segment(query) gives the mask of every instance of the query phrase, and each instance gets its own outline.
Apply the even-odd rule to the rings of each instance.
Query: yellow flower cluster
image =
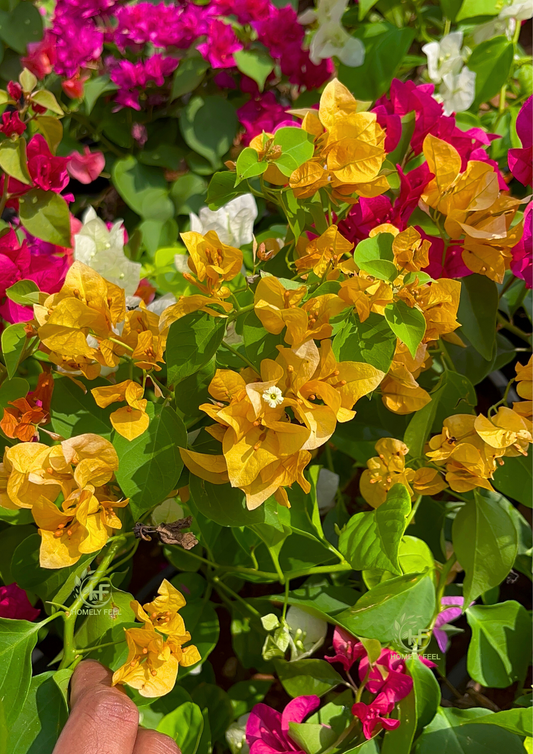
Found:
[[[255,313],[268,332],[278,334],[286,328],[285,341],[295,347],[310,338],[318,340],[331,337],[332,327],[330,319],[351,307],[362,323],[373,313],[383,316],[386,305],[399,301],[423,314],[426,326],[425,334],[413,358],[405,345],[399,341],[388,373],[380,386],[383,402],[389,410],[399,414],[406,414],[420,409],[430,401],[430,395],[415,381],[419,374],[431,365],[428,346],[442,337],[453,339],[452,332],[460,326],[457,317],[461,285],[459,281],[445,279],[423,282],[426,276],[418,275],[421,267],[427,266],[429,245],[413,227],[401,232],[389,223],[373,230],[372,236],[385,233],[393,237],[392,250],[398,274],[392,282],[378,279],[358,268],[351,254],[353,245],[340,234],[336,226],[332,226],[320,236],[304,245],[300,243],[300,255],[295,264],[303,275],[312,272],[326,280],[338,281],[340,285],[338,293],[328,293],[308,298],[306,285],[286,288],[278,278],[270,276],[261,279],[256,288],[254,298]]]
[[[142,627],[124,629],[129,652],[125,664],[114,673],[112,680],[113,685],[124,684],[137,689],[142,696],[150,698],[161,696],[170,692],[175,684],[178,673],[179,666],[188,667],[195,664],[202,659],[195,645],[183,646],[192,639],[178,611],[187,604],[182,594],[165,579],[158,589],[158,595],[153,601],[142,606],[135,600],[131,604],[137,619],[142,623]]]
[[[311,459],[311,451],[326,443],[335,431],[336,421],[345,422],[354,417],[353,405],[363,396],[375,390],[385,375],[370,364],[347,361],[338,363],[333,354],[330,340],[323,340],[319,349],[312,339],[291,349],[279,347],[280,353],[276,360],[262,360],[260,376],[248,367],[239,374],[230,370],[218,370],[208,389],[215,403],[202,404],[201,409],[217,422],[206,430],[222,444],[222,455],[212,456],[181,449],[182,459],[191,472],[208,481],[220,484],[228,482],[246,493],[247,508],[254,510],[273,494],[280,504],[290,506],[285,488],[296,482],[308,493],[310,486],[302,473]]]
[[[128,355],[135,365],[144,370],[159,370],[163,357],[165,342],[159,331],[159,317],[145,308],[126,311],[124,290],[107,281],[89,267],[79,262],[74,262],[68,272],[63,286],[59,292],[49,296],[40,304],[34,306],[34,314],[37,325],[37,334],[51,361],[68,374],[82,374],[88,379],[94,379],[100,374],[103,367],[116,368],[123,356]]]
[[[12,510],[27,508],[31,510],[41,536],[40,565],[44,568],[58,568],[73,565],[84,554],[97,552],[104,546],[114,531],[123,526],[113,509],[128,505],[128,500],[117,500],[107,486],[118,467],[118,456],[110,442],[94,434],[83,434],[51,447],[37,442],[24,442],[5,449],[0,471],[0,506]]]
[[[512,409],[501,405],[493,416],[454,415],[444,420],[442,434],[432,437],[426,450],[426,456],[439,466],[445,467],[445,478],[451,489],[457,492],[465,492],[478,487],[492,490],[491,480],[498,466],[504,464],[503,457],[524,456],[528,455],[528,446],[533,442],[531,417],[532,375],[532,358],[527,365],[517,365],[517,393],[527,399],[522,402],[514,403]]]
[[[386,177],[379,174],[385,159],[385,132],[377,122],[376,113],[360,112],[361,106],[345,86],[336,79],[327,85],[322,94],[318,111],[312,109],[306,113],[301,128],[314,137],[314,156],[290,175],[290,186],[296,197],[303,198],[312,197],[321,187],[331,191],[334,198],[346,201],[355,193],[365,197],[375,197],[390,189]]]
[[[439,226],[439,215],[444,217],[444,229],[453,241],[463,240],[462,258],[467,267],[474,272],[484,275],[499,283],[503,281],[505,271],[509,269],[512,258],[511,249],[520,241],[523,231],[523,221],[513,225],[513,221],[521,201],[499,190],[498,176],[493,166],[485,162],[470,160],[465,170],[461,173],[461,157],[453,146],[429,134],[424,141],[423,150],[429,169],[435,176],[425,189],[422,199],[426,206],[436,211],[436,221]]]
[[[176,320],[195,311],[204,311],[213,316],[223,316],[223,312],[230,312],[234,306],[225,300],[230,296],[230,289],[222,283],[232,280],[240,273],[243,263],[243,254],[239,249],[223,244],[215,231],[208,231],[204,236],[197,232],[190,231],[180,235],[189,253],[187,264],[191,272],[184,274],[185,279],[199,289],[201,293],[181,297],[176,304],[166,309],[161,319],[160,328],[163,333]],[[217,305],[224,311],[220,312],[211,307]]]
[[[385,502],[389,490],[396,484],[402,484],[408,489],[413,500],[417,495],[436,495],[448,486],[438,471],[429,467],[423,467],[415,470],[405,466],[405,458],[409,451],[408,447],[402,441],[392,438],[383,438],[378,440],[375,446],[378,456],[370,458],[367,462],[367,469],[362,473],[360,483],[360,492],[366,502],[375,509]]]

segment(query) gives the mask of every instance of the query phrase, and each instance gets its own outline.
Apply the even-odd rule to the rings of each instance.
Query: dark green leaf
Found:
[[[506,495],[523,504],[530,508],[533,508],[533,482],[532,475],[531,452],[527,456],[505,457],[503,466],[499,466],[495,472],[493,481],[494,487]]]
[[[458,312],[458,320],[462,326],[459,335],[463,332],[481,356],[488,360],[492,358],[494,346],[496,326],[496,318],[498,307],[498,292],[496,284],[485,276],[474,274],[462,279],[460,302]]]
[[[400,484],[395,484],[388,493],[386,502],[373,511],[359,513],[353,516],[340,534],[338,548],[355,570],[372,569],[384,570],[398,575],[402,573],[398,558],[400,542],[407,526],[407,517],[411,509],[411,499],[407,488]]]
[[[452,536],[455,554],[465,571],[465,576],[463,590],[466,604],[476,599],[486,591],[500,584],[510,572],[517,554],[518,544],[517,532],[514,524],[508,513],[495,501],[476,494],[473,501],[468,502],[461,508],[454,521],[452,529]]]
[[[489,710],[481,708],[466,709],[444,708],[439,708],[437,714],[430,725],[425,728],[416,745],[416,754],[438,754],[442,752],[448,754],[515,754],[524,754],[524,748],[519,738],[505,730],[477,724],[482,718],[493,714]]]
[[[430,724],[437,712],[441,698],[441,693],[439,685],[432,670],[425,665],[419,658],[411,658],[406,661],[407,669],[409,674],[413,680],[413,687],[415,699],[416,717],[416,732],[421,732],[423,728]]]
[[[220,96],[196,96],[190,100],[181,115],[179,123],[182,134],[188,146],[211,163],[213,168],[217,168],[223,155],[228,151],[232,144],[237,128],[238,121],[234,107],[228,100]]]
[[[27,621],[0,618],[0,720],[4,720],[9,727],[13,724],[21,712],[29,691],[31,679],[31,655],[37,641],[40,623],[31,623]]]
[[[337,623],[353,634],[386,642],[399,642],[407,637],[409,632],[425,631],[430,624],[435,610],[435,589],[431,577],[423,573],[421,574],[408,574],[388,580],[374,587],[361,597],[352,609],[344,611],[336,616]]]
[[[520,709],[513,709],[503,710],[491,715],[487,715],[479,718],[475,721],[477,724],[492,725],[496,725],[520,736],[524,736],[533,737],[532,715],[530,708],[522,708]]]
[[[130,498],[130,508],[135,518],[163,501],[174,488],[179,478],[183,465],[179,451],[179,447],[186,447],[187,440],[185,426],[171,406],[157,407],[155,414],[153,404],[148,404],[147,411],[150,415],[150,423],[148,428],[142,435],[131,441],[117,434],[113,442],[119,457],[119,468],[115,475],[124,494]]]
[[[174,100],[196,89],[202,81],[206,72],[209,68],[209,64],[200,54],[194,54],[189,57],[183,58],[180,63],[174,74],[171,93],[171,100]]]
[[[32,678],[28,695],[18,717],[9,734],[5,754],[48,754],[52,754],[55,745],[68,715],[68,709],[64,698],[54,679],[54,672],[47,672]]]
[[[113,184],[127,205],[139,215],[146,219],[159,220],[163,222],[173,217],[174,213],[174,206],[169,196],[168,185],[161,169],[141,164],[136,158],[131,155],[115,162],[112,169]]]
[[[475,89],[475,98],[472,108],[476,113],[481,103],[487,102],[499,92],[503,84],[507,81],[513,61],[514,44],[508,40],[506,36],[499,36],[482,42],[474,48],[472,54],[468,59],[468,68],[476,74]]]
[[[176,709],[165,716],[158,725],[157,730],[168,735],[177,743],[182,754],[195,754],[197,753],[204,726],[204,721],[200,707],[192,702],[185,702]]]
[[[235,187],[235,173],[227,171],[225,172],[218,172],[213,175],[208,187],[206,201],[210,209],[214,210],[218,209],[237,196],[247,192],[248,186]]]
[[[109,410],[100,408],[95,404],[94,399],[89,391],[84,393],[81,387],[66,377],[57,380],[52,399],[51,423],[54,431],[67,439],[73,436],[89,432],[101,435],[106,439],[110,438],[112,428],[109,421]],[[107,383],[96,381],[91,383],[91,387],[99,386]]]
[[[386,92],[413,40],[416,30],[409,28],[398,28],[387,22],[375,22],[361,25],[353,35],[362,41],[365,47],[365,59],[362,66],[353,68],[340,64],[339,69],[339,79],[345,84],[358,100],[373,101]]]
[[[196,372],[208,362],[214,355],[221,343],[225,333],[225,320],[200,312],[194,312],[183,317],[172,324],[169,331],[166,350],[167,371],[169,384],[176,385],[183,379]]]
[[[1,14],[0,23],[0,38],[12,49],[22,55],[26,54],[28,44],[38,42],[42,39],[43,31],[43,18],[36,7],[30,2],[19,2],[10,13]]]
[[[265,521],[264,506],[251,511],[246,508],[244,493],[239,489],[230,487],[229,483],[225,485],[216,485],[191,475],[190,480],[190,493],[195,505],[201,513],[209,519],[225,526],[244,526]]]
[[[531,623],[527,612],[523,606],[513,600],[493,605],[475,605],[467,609],[466,616],[472,631],[472,637],[468,650],[468,672],[472,679],[486,687],[506,688],[519,679],[524,679],[530,661],[531,647]]]
[[[306,659],[293,662],[287,662],[283,660],[274,660],[277,674],[284,688],[290,696],[294,698],[303,695],[323,695],[343,682],[342,678],[332,666],[327,661],[318,659]]]

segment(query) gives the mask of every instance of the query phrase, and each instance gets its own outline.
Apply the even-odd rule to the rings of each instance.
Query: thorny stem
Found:
[[[63,658],[60,665],[60,669],[71,666],[78,656],[74,641],[74,635],[77,616],[77,612],[83,607],[85,599],[87,598],[105,575],[108,568],[119,549],[124,545],[126,539],[124,535],[119,535],[111,540],[108,551],[95,571],[85,584],[78,597],[65,613],[61,613],[64,617],[64,651]]]

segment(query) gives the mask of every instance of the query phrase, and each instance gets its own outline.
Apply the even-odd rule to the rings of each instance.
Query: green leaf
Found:
[[[243,325],[243,337],[246,355],[248,359],[259,368],[261,361],[267,358],[275,360],[279,354],[276,346],[284,344],[283,333],[277,335],[266,332],[262,324],[253,310],[245,315]]]
[[[333,340],[333,351],[338,361],[350,360],[367,363],[386,373],[389,369],[395,352],[397,341],[396,335],[392,331],[384,317],[372,312],[365,321],[361,322],[357,319],[349,319]]]
[[[200,312],[194,312],[179,319],[171,325],[168,336],[166,350],[167,371],[169,384],[176,385],[183,379],[196,372],[208,362],[214,355],[221,343],[225,333],[225,320]]]
[[[39,289],[35,282],[31,280],[21,280],[6,289],[6,294],[9,299],[22,306],[31,306],[36,303],[39,303]]]
[[[89,647],[103,643],[102,638],[107,631],[118,624],[135,622],[135,614],[130,606],[134,596],[117,588],[110,588],[110,601],[103,607],[93,609],[75,634],[75,643],[78,648]]]
[[[417,349],[424,336],[426,328],[426,321],[422,312],[415,308],[410,308],[402,299],[396,302],[388,305],[384,309],[385,318],[394,334],[407,346],[410,353],[414,359]]]
[[[231,147],[237,130],[238,123],[235,108],[228,100],[220,96],[195,96],[188,103],[181,115],[179,123],[182,135],[188,146],[211,163],[213,168],[220,167],[221,159]]]
[[[252,511],[246,509],[244,493],[240,490],[229,485],[216,485],[191,475],[189,482],[191,496],[194,504],[201,513],[209,519],[223,526],[245,526],[264,522],[265,516],[263,506]]]
[[[170,195],[175,205],[177,214],[188,214],[192,212],[197,213],[201,206],[205,205],[205,197],[207,184],[205,179],[191,172],[181,176],[173,183],[170,191]]]
[[[218,172],[213,175],[208,187],[206,201],[210,209],[214,210],[218,209],[234,198],[248,191],[248,186],[235,187],[235,174],[229,171],[224,172]]]
[[[406,429],[403,440],[409,449],[409,454],[414,458],[419,458],[423,456],[424,448],[426,442],[430,434],[434,422],[438,404],[443,391],[441,383],[439,383],[439,387],[431,394],[431,401],[419,410],[415,412]]]
[[[119,457],[119,468],[115,475],[124,494],[130,498],[130,507],[136,520],[140,515],[163,501],[174,488],[180,476],[183,465],[179,451],[179,447],[186,447],[187,437],[183,423],[171,406],[155,407],[149,403],[146,409],[150,416],[149,428],[141,435],[131,442],[116,433],[113,443]]]
[[[20,219],[24,227],[33,235],[40,239],[62,247],[70,247],[71,243],[70,215],[67,203],[63,197],[52,191],[44,191],[35,187],[19,199],[20,208],[19,213]]]
[[[266,161],[260,162],[257,151],[247,146],[238,156],[236,164],[236,175],[235,186],[239,185],[244,180],[261,175],[267,170],[269,164]]]
[[[233,54],[239,71],[255,81],[258,85],[260,91],[263,91],[266,80],[274,68],[274,61],[267,51],[261,49],[253,48],[249,50],[241,50]]]
[[[377,639],[383,643],[397,642],[407,637],[409,632],[425,631],[430,624],[435,610],[435,590],[432,578],[424,573],[416,574],[403,575],[379,584],[371,589],[361,597],[352,609],[344,611],[336,616],[337,623],[354,635]]]
[[[358,7],[359,7],[359,20],[362,21],[367,14],[370,9],[379,1],[377,0],[360,0]]]
[[[527,612],[523,606],[513,600],[493,605],[475,605],[467,609],[466,616],[472,631],[472,637],[468,650],[467,662],[468,672],[472,679],[486,687],[506,688],[517,680],[523,679],[530,661],[531,639],[531,623]]]
[[[301,723],[289,722],[289,729],[291,740],[298,744],[306,754],[319,754],[333,745],[336,741],[338,737],[337,732],[330,727],[320,723]]]
[[[195,754],[197,753],[204,726],[204,721],[200,707],[192,702],[186,702],[165,716],[158,725],[157,730],[168,735],[177,743],[182,754]]]
[[[407,696],[400,700],[396,708],[397,712],[397,717],[400,721],[400,726],[396,729],[385,733],[381,750],[381,754],[410,754],[417,723],[415,694],[413,688]],[[418,658],[413,661],[421,663]]]
[[[45,90],[40,90],[32,93],[31,101],[34,102],[50,111],[62,116],[64,113],[56,98],[52,92]]]
[[[26,396],[30,389],[29,383],[24,379],[18,377],[6,380],[0,385],[0,409],[6,408],[10,402],[15,400],[18,398]]]
[[[27,698],[14,725],[10,731],[7,746],[6,754],[53,754],[53,750],[63,726],[68,716],[68,709],[64,698],[54,679],[54,672],[46,672],[32,678]]]
[[[27,335],[24,322],[8,325],[2,332],[1,337],[1,342],[2,354],[8,374],[10,380],[15,374],[17,370],[21,356],[27,341]]]
[[[468,69],[476,73],[475,90],[475,99],[471,109],[477,113],[480,105],[496,95],[507,80],[513,63],[514,45],[506,36],[498,36],[483,42],[475,47],[467,63]]]
[[[39,629],[42,624],[19,620],[0,618],[0,719],[4,720],[9,727],[13,724],[21,712],[29,691],[31,679],[31,654],[37,642]]]
[[[440,3],[442,10],[443,15],[451,21],[454,22],[456,19],[457,14],[463,4],[463,0],[440,0]],[[469,3],[469,0],[465,1]]]
[[[437,712],[441,698],[441,693],[439,684],[436,679],[434,673],[417,657],[406,660],[407,671],[413,680],[413,687],[415,700],[416,722],[416,732],[420,733],[426,726],[430,724]]]
[[[452,537],[455,554],[465,572],[463,591],[466,605],[476,599],[486,591],[498,585],[506,578],[514,563],[518,548],[518,538],[515,526],[508,513],[496,501],[475,494],[474,499],[463,506],[455,518],[452,529]]]
[[[407,488],[400,484],[395,484],[388,493],[386,501],[374,511],[359,513],[353,516],[340,534],[338,548],[355,570],[372,569],[379,569],[399,575],[401,571],[398,558],[400,542],[407,526],[407,517],[411,509],[411,499]]]
[[[463,328],[457,332],[460,336],[463,331],[473,346],[483,358],[488,360],[492,359],[493,353],[496,329],[496,320],[499,299],[497,286],[494,282],[485,276],[474,274],[462,279],[460,301],[458,312],[458,320]]]
[[[387,91],[403,60],[415,36],[415,30],[411,28],[399,28],[387,22],[374,22],[361,25],[352,35],[362,41],[365,47],[365,59],[363,65],[355,68],[339,64],[338,73],[340,81],[345,84],[358,100],[373,101],[379,97]]]
[[[495,488],[510,497],[528,507],[533,509],[533,485],[531,459],[531,453],[527,456],[505,457],[503,466],[499,466],[494,474],[493,484]]]
[[[392,249],[392,244],[394,237],[388,233],[381,233],[371,238],[365,239],[358,244],[354,252],[354,260],[358,267],[373,276],[379,279],[391,282],[398,276],[398,271],[394,262],[394,255]]]
[[[40,131],[46,140],[52,153],[54,155],[63,137],[63,126],[61,121],[55,116],[42,115],[38,115],[33,122],[38,131]]]
[[[164,222],[174,216],[174,205],[169,197],[168,184],[161,169],[141,164],[135,157],[131,156],[118,160],[113,164],[112,173],[113,183],[120,195],[129,207],[142,217],[146,219],[159,220]]]
[[[64,377],[58,380],[52,397],[51,412],[51,422],[53,430],[67,439],[71,437],[89,432],[101,435],[106,439],[110,438],[112,429],[109,420],[109,410],[100,408],[95,404],[94,399],[90,392],[84,393],[82,389],[68,378]],[[101,386],[109,383],[99,380],[91,382],[91,387]]]
[[[41,536],[35,530],[17,546],[12,557],[11,571],[13,579],[21,588],[35,593],[45,602],[50,600],[62,603],[66,600],[74,589],[76,577],[80,575],[90,564],[94,558],[94,554],[83,555],[78,562],[68,567],[60,569],[47,569],[40,567],[39,558],[39,551],[41,543]],[[51,612],[50,606],[45,604],[46,611]]]
[[[361,594],[349,587],[338,587],[327,584],[322,586],[305,586],[289,592],[288,604],[297,606],[314,616],[333,623],[337,614],[353,606]],[[273,595],[269,597],[275,603],[283,602],[284,595]]]
[[[530,708],[523,708],[519,709],[513,709],[503,710],[490,715],[483,716],[475,721],[477,724],[496,725],[520,736],[533,736],[532,714]]]
[[[495,714],[485,709],[477,708],[463,710],[452,708],[440,708],[430,725],[426,727],[417,741],[415,750],[416,754],[438,754],[446,752],[446,754],[503,754],[524,754],[524,749],[519,738],[506,730],[494,727],[490,728],[478,724],[485,716],[489,717]]]
[[[180,612],[191,635],[191,641],[197,648],[204,663],[217,644],[220,636],[220,627],[217,614],[212,603],[204,598],[200,599],[194,599],[188,600],[187,604],[182,608]],[[180,668],[180,677],[191,671],[185,668]]]
[[[228,694],[221,688],[215,684],[202,682],[194,688],[191,695],[194,702],[198,704],[203,713],[207,712],[213,741],[225,742],[224,735],[229,725],[233,719],[233,708]]]
[[[194,54],[189,57],[186,57],[181,60],[178,67],[174,73],[171,94],[171,101],[176,99],[192,91],[198,87],[204,78],[206,72],[209,68],[209,64],[200,54]]]
[[[27,51],[27,46],[29,43],[38,42],[42,39],[43,33],[43,18],[36,7],[30,2],[21,2],[9,13],[2,13],[0,20],[0,38],[13,50],[21,55],[25,55]],[[18,75],[18,71],[14,76]]]
[[[502,8],[500,0],[463,0],[460,9],[457,13],[455,20],[458,22],[467,19],[485,16],[497,16],[500,12]]]
[[[282,127],[275,134],[272,146],[279,146],[282,150],[282,154],[273,162],[285,176],[289,176],[298,168],[313,156],[314,152],[313,136],[302,129],[293,127]]]
[[[276,672],[286,692],[293,698],[303,695],[314,695],[321,696],[344,682],[342,678],[337,672],[327,661],[318,659],[305,659],[292,662],[287,662],[283,660],[274,660]]]
[[[28,172],[26,152],[26,140],[20,136],[17,140],[13,141],[9,139],[0,143],[0,167],[10,176],[25,184],[31,184],[32,181]]]
[[[90,115],[99,97],[103,94],[116,91],[118,89],[117,85],[110,81],[109,77],[106,75],[105,75],[92,78],[84,84],[83,100],[85,105],[85,111],[87,115]]]

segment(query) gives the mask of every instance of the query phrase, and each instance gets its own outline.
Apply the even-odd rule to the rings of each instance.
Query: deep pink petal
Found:
[[[286,706],[282,714],[281,721],[281,728],[284,733],[289,733],[289,722],[300,723],[312,712],[319,706],[320,700],[318,696],[313,695],[301,696],[294,699]]]

